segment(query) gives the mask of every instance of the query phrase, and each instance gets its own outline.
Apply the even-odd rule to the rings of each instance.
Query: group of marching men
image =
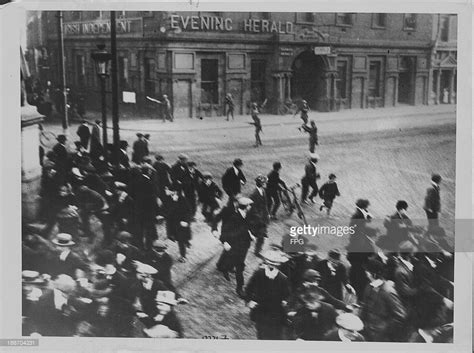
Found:
[[[358,226],[346,250],[350,266],[348,272],[338,249],[329,252],[327,259],[320,259],[315,248],[308,245],[303,251],[287,254],[281,251],[283,244],[262,252],[269,222],[276,217],[280,202],[279,190],[288,188],[280,177],[281,163],[275,162],[269,176],[259,175],[255,180],[255,189],[249,197],[241,195],[241,188],[246,182],[242,159],[236,159],[220,179],[229,202],[222,202],[224,195],[210,173],[201,173],[185,154],[181,154],[175,164],[169,166],[159,154],[152,160],[149,154],[149,136],[137,133],[130,162],[125,141],[121,142],[120,168],[111,169],[103,155],[89,155],[88,142],[80,136],[74,153],[68,152],[65,135],[58,136],[58,142],[42,161],[42,216],[46,225],[38,230],[25,227],[23,234],[23,310],[25,335],[139,337],[184,337],[182,326],[172,307],[188,301],[180,296],[172,281],[173,260],[166,252],[168,245],[157,233],[157,223],[165,221],[167,239],[178,244],[181,262],[185,262],[191,243],[191,226],[199,209],[212,232],[224,245],[216,267],[227,281],[235,274],[237,295],[248,303],[259,339],[288,339],[358,341],[444,341],[452,339],[453,257],[438,221],[441,177],[434,174],[425,199],[425,209],[429,222],[428,230],[421,234],[406,215],[407,203],[399,200],[394,214],[385,221],[386,235],[378,238],[376,229],[370,226],[369,200],[358,200],[350,224]],[[316,183],[319,176],[316,169],[319,156],[311,154],[302,179],[302,202],[309,204],[319,195],[329,215],[333,201],[339,194],[334,175],[319,189]],[[245,261],[251,242],[255,242],[254,255],[261,259],[262,264],[244,286]],[[97,222],[91,222],[92,215],[100,221],[103,238],[98,237]]]

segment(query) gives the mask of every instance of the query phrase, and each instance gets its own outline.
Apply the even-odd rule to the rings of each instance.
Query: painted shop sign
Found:
[[[280,55],[282,56],[286,56],[290,57],[293,56],[294,52],[292,48],[286,48],[282,47],[281,49],[280,47]]]
[[[111,28],[110,20],[102,20],[100,21],[78,22],[68,23],[64,24],[64,36],[87,35],[103,35],[110,34]],[[141,30],[141,19],[117,19],[116,26],[117,35],[118,34],[134,33]]]
[[[170,15],[170,26],[172,30],[197,31],[231,31],[235,29],[245,31],[243,32],[264,33],[273,33],[288,34],[293,33],[293,23],[289,22],[273,21],[262,19],[247,19],[241,22],[240,25],[235,26],[231,18],[227,18],[215,16],[190,16]]]
[[[313,51],[315,55],[327,55],[331,54],[331,48],[329,46],[326,46],[322,47],[314,47]]]

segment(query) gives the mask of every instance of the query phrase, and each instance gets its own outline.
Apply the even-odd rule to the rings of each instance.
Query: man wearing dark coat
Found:
[[[206,221],[210,224],[212,224],[214,216],[214,212],[219,208],[219,202],[223,195],[222,191],[216,183],[212,179],[212,174],[208,172],[203,172],[203,182],[199,185],[198,192],[199,201],[201,204],[201,211]]]
[[[227,169],[222,178],[222,186],[225,192],[228,194],[229,198],[233,198],[234,197],[241,192],[241,186],[245,184],[246,180],[245,176],[242,171],[243,163],[241,159],[234,159],[233,166]]]
[[[165,188],[170,186],[171,182],[170,175],[171,169],[169,165],[165,162],[163,156],[161,155],[156,155],[155,158],[156,161],[153,164],[153,168],[156,170],[158,183],[158,195],[161,199],[164,196]]]
[[[89,272],[89,267],[83,259],[71,249],[75,244],[70,234],[63,233],[59,233],[52,241],[56,248],[57,252],[48,257],[47,262],[47,273],[54,277],[64,274],[76,279],[84,277],[85,274]]]
[[[276,213],[281,203],[279,194],[279,190],[288,188],[284,182],[280,177],[279,173],[282,167],[280,162],[275,162],[273,165],[273,170],[267,175],[267,179],[268,177],[266,192],[267,190],[267,205],[271,215],[273,219],[276,217]]]
[[[142,162],[144,157],[149,156],[148,143],[142,133],[138,133],[135,135],[139,138],[134,142],[133,146],[132,161],[137,164],[143,163]]]
[[[240,298],[244,296],[243,288],[244,282],[243,272],[245,268],[245,260],[250,244],[254,237],[250,232],[250,228],[248,223],[247,216],[253,202],[253,201],[244,197],[238,198],[238,207],[237,212],[232,214],[226,222],[222,226],[220,241],[223,243],[224,248],[224,252],[220,260],[220,269],[223,273],[225,278],[228,279],[228,272],[235,268],[236,280],[236,291]]]
[[[311,125],[308,127],[306,124],[302,125],[302,129],[309,134],[309,149],[310,153],[314,153],[315,151],[315,146],[318,145],[318,137],[317,132],[318,130],[314,121],[312,119],[310,123]]]
[[[53,147],[52,151],[54,152],[55,156],[55,162],[58,172],[62,173],[64,175],[67,173],[70,167],[70,160],[68,152],[65,144],[67,139],[65,135],[58,135],[57,139],[58,143]]]
[[[343,300],[343,287],[345,287],[348,291],[353,292],[354,290],[348,283],[347,272],[346,268],[341,262],[341,254],[336,250],[331,250],[328,254],[328,258],[319,262],[317,266],[317,269],[321,276],[320,286],[326,290],[334,297],[340,300]]]
[[[440,192],[440,184],[442,180],[441,176],[438,174],[433,174],[431,180],[431,186],[427,190],[424,203],[424,209],[426,213],[428,220],[428,227],[431,228],[439,225],[439,221],[438,219],[439,213],[441,209]]]
[[[182,153],[178,155],[178,160],[171,166],[169,174],[171,178],[171,182],[182,187],[182,185],[189,182],[190,178],[188,166],[188,156]]]
[[[253,202],[252,207],[249,213],[249,219],[251,230],[256,238],[256,243],[254,252],[255,256],[259,256],[264,243],[264,239],[267,237],[267,229],[269,222],[269,213],[267,203],[267,197],[265,188],[266,186],[267,178],[260,174],[255,180],[256,186],[255,190],[250,196],[250,198]]]
[[[367,199],[360,199],[356,201],[356,211],[352,216],[349,225],[355,231],[350,237],[349,243],[346,248],[348,253],[347,259],[351,265],[349,272],[349,277],[351,285],[353,286],[359,299],[361,299],[365,288],[368,283],[368,279],[364,268],[368,260],[376,254],[375,246],[372,239],[376,234],[376,229],[372,228],[368,225],[372,217],[368,211],[370,203]]]
[[[87,150],[88,148],[89,142],[91,135],[90,129],[89,128],[87,120],[83,120],[81,124],[78,128],[76,134],[79,136],[80,142],[83,148]]]
[[[152,248],[143,254],[142,262],[148,264],[153,267],[159,271],[153,277],[161,281],[174,290],[171,277],[171,269],[173,265],[173,260],[170,255],[166,251],[167,245],[164,241],[157,239],[152,244]]]
[[[301,178],[302,187],[301,202],[307,204],[307,199],[310,186],[313,190],[309,196],[309,199],[313,204],[314,202],[313,198],[318,195],[318,187],[316,181],[320,176],[316,169],[316,165],[318,161],[319,157],[316,153],[312,153],[308,162],[305,167],[305,175]]]
[[[94,125],[93,125],[91,134],[90,143],[90,154],[91,158],[93,161],[97,161],[104,153],[104,148],[102,144],[102,129],[100,120],[96,120]]]
[[[170,196],[165,201],[165,211],[166,227],[168,239],[178,242],[179,249],[181,257],[178,261],[182,262],[186,262],[186,249],[190,247],[191,233],[191,227],[192,211],[179,186],[176,186],[170,190]]]
[[[262,256],[265,262],[264,267],[257,269],[247,284],[245,291],[245,298],[251,311],[251,319],[256,323],[257,339],[275,340],[279,340],[283,339],[283,329],[286,319],[285,310],[290,292],[290,287],[289,282],[286,276],[278,270],[278,266],[282,263],[289,260],[278,252],[273,250],[265,252]]]

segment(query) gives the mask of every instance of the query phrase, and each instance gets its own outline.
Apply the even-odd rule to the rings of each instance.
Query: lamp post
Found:
[[[107,151],[108,144],[107,141],[107,128],[106,105],[105,81],[108,76],[109,68],[108,70],[110,60],[112,59],[112,55],[105,50],[105,44],[97,45],[98,51],[92,53],[91,56],[95,63],[96,72],[100,80],[101,86],[102,115],[102,124],[104,157],[107,162]]]

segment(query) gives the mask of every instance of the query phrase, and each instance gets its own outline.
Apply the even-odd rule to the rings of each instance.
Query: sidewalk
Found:
[[[235,120],[226,121],[226,117],[186,118],[179,118],[172,122],[168,121],[164,123],[160,120],[141,115],[136,115],[132,118],[129,114],[121,114],[120,121],[120,130],[155,132],[168,132],[177,131],[181,132],[210,130],[226,128],[249,128],[248,123],[252,121],[249,115],[236,115]],[[403,106],[387,108],[363,109],[342,110],[337,112],[317,112],[313,111],[309,113],[309,120],[315,120],[317,124],[328,122],[336,122],[341,123],[345,122],[368,121],[401,117],[414,117],[422,115],[427,116],[431,116],[452,114],[456,112],[456,105],[434,105],[432,106]],[[260,117],[263,126],[291,125],[300,122],[299,116],[287,115],[283,116],[279,115],[261,114]],[[86,114],[88,120],[92,122],[97,119],[101,119],[100,112],[91,111]],[[108,118],[109,126],[107,128],[111,130],[111,117],[109,113]],[[44,124],[49,126],[58,124],[60,122],[52,122]],[[75,125],[79,123],[78,121],[71,121],[71,125]]]

